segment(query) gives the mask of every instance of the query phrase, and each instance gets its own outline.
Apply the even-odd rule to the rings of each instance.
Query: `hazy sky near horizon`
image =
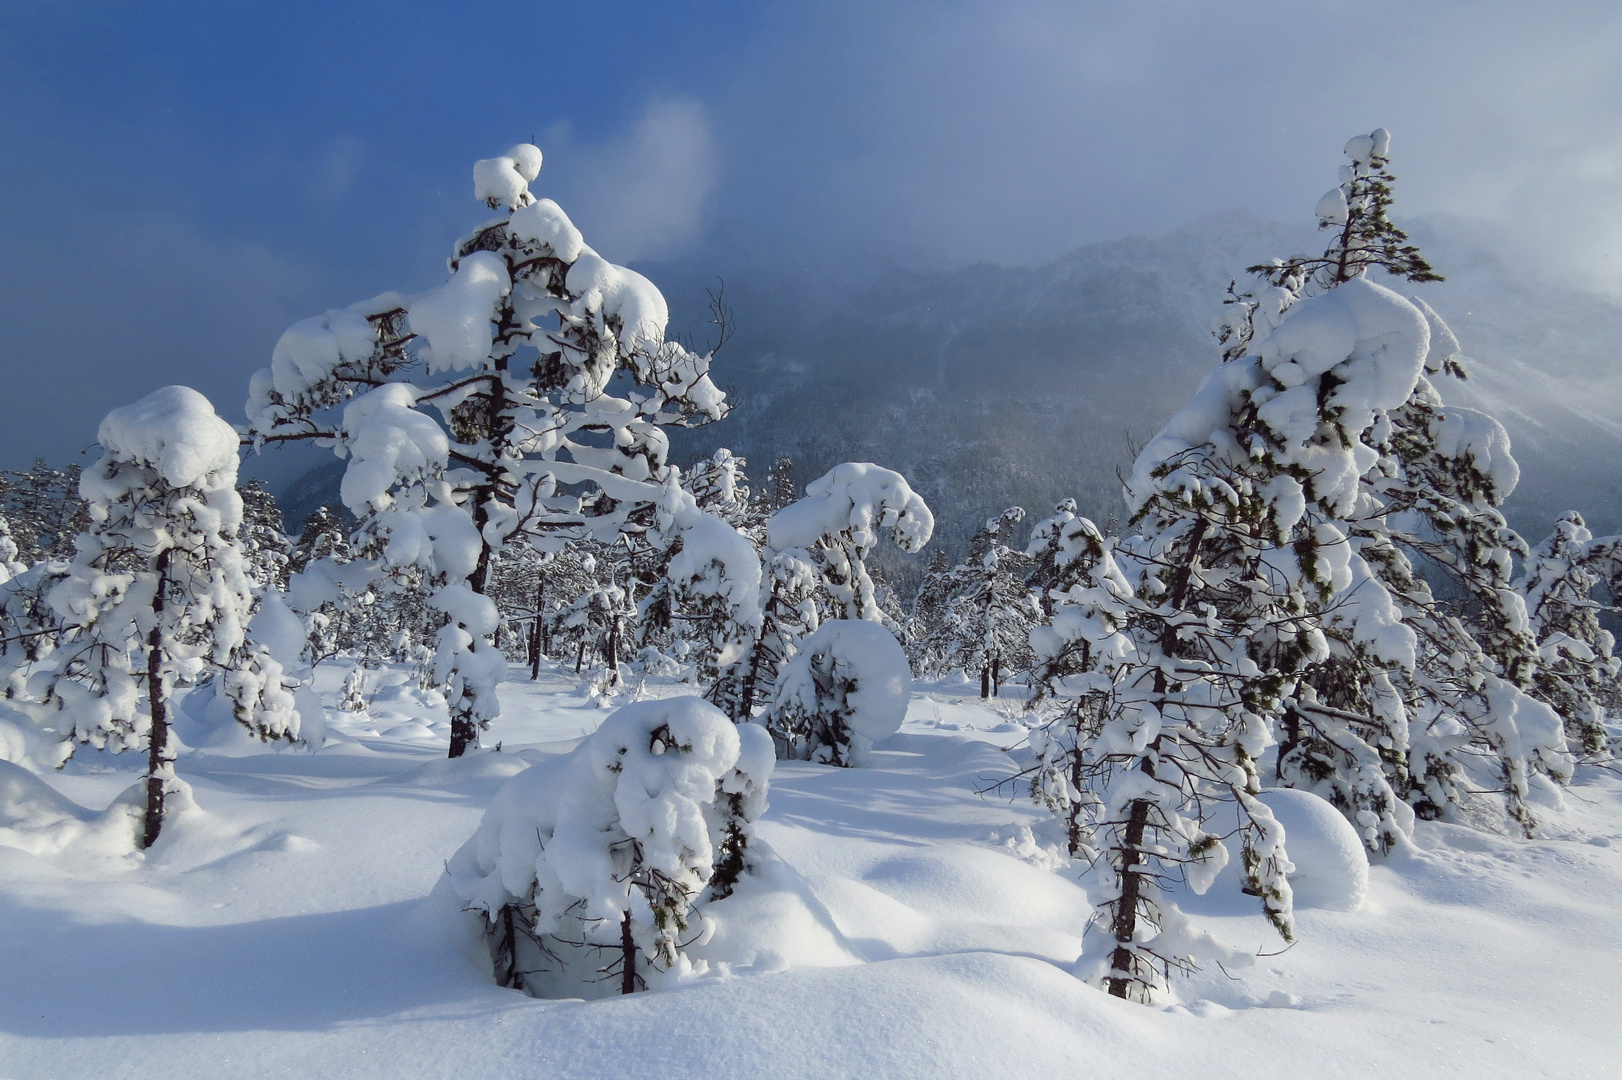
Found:
[[[249,376],[290,321],[391,288],[411,292],[439,281],[449,244],[484,214],[471,197],[470,164],[533,136],[548,156],[536,190],[559,199],[603,254],[620,262],[678,257],[719,236],[781,258],[882,257],[913,267],[1042,262],[1089,241],[1165,231],[1207,213],[1236,207],[1281,220],[1304,220],[1334,177],[1345,138],[1379,125],[1392,129],[1400,212],[1484,218],[1505,251],[1604,292],[1622,293],[1622,4],[1595,2],[1090,3],[621,2],[484,5],[347,2],[63,3],[0,7],[0,372],[0,467],[78,454],[107,410],[172,381],[198,386],[235,422]]]

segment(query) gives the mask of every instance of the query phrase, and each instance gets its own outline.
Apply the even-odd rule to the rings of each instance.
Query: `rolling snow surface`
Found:
[[[1,826],[55,822],[60,843],[35,844],[32,852],[0,830],[0,1077],[1492,1077],[1617,1076],[1622,1037],[1616,1025],[1622,934],[1622,781],[1582,774],[1551,811],[1547,836],[1530,842],[1422,822],[1416,847],[1339,881],[1336,904],[1297,912],[1299,944],[1283,953],[1251,902],[1219,883],[1206,896],[1178,898],[1198,924],[1265,956],[1232,981],[1216,968],[1177,983],[1178,1001],[1143,1007],[1110,998],[1070,975],[1089,912],[1083,867],[1073,867],[1049,843],[1045,816],[1023,795],[978,794],[1018,769],[1006,750],[1025,737],[1017,702],[982,705],[967,684],[916,685],[901,732],[879,742],[860,769],[778,763],[770,788],[770,808],[758,824],[757,871],[733,896],[713,904],[707,974],[626,998],[540,1001],[492,985],[484,945],[443,873],[503,783],[530,764],[568,751],[609,715],[578,691],[573,676],[556,669],[531,684],[517,668],[501,690],[503,712],[486,741],[502,750],[444,760],[444,710],[398,670],[369,676],[366,713],[328,712],[329,740],[320,752],[219,739],[181,756],[198,805],[177,818],[142,856],[92,825],[135,778],[136,757],[83,754],[44,785],[0,774]],[[1327,886],[1360,871],[1329,829],[1311,845],[1310,861]],[[317,684],[330,705],[348,665],[325,665]],[[1359,883],[1365,895],[1352,911],[1331,910]],[[651,687],[655,696],[691,692],[678,684]]]

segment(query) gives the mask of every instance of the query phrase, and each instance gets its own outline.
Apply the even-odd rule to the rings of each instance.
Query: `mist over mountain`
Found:
[[[1160,235],[1089,244],[1039,268],[976,266],[940,272],[909,270],[864,256],[814,264],[734,237],[723,238],[678,261],[637,266],[665,291],[672,313],[671,330],[701,345],[712,338],[706,294],[722,280],[737,332],[714,362],[715,379],[727,388],[735,411],[719,424],[676,434],[672,454],[682,464],[723,444],[746,457],[757,485],[776,456],[791,455],[801,485],[843,460],[870,460],[903,472],[932,505],[939,523],[935,543],[960,556],[979,521],[1015,503],[1038,516],[1067,496],[1102,524],[1122,511],[1117,469],[1184,403],[1219,358],[1210,327],[1229,283],[1262,259],[1322,248],[1320,234],[1229,211]],[[1535,542],[1563,509],[1580,508],[1598,533],[1622,531],[1622,377],[1615,343],[1622,341],[1622,305],[1524,273],[1494,253],[1495,239],[1474,222],[1434,218],[1409,223],[1411,233],[1446,280],[1425,286],[1393,285],[1424,297],[1453,327],[1470,362],[1471,381],[1443,386],[1451,402],[1490,411],[1508,428],[1524,475],[1507,509],[1512,524]],[[322,502],[335,502],[341,464],[334,460],[282,490],[290,528]]]

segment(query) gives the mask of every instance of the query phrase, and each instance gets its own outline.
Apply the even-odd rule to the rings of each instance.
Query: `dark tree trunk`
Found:
[[[982,664],[981,677],[981,686],[980,695],[982,699],[989,699],[991,695],[991,668],[989,663]]]
[[[621,631],[619,618],[615,617],[611,622],[606,637],[606,661],[611,671],[610,686],[617,686],[620,682],[619,654],[620,648],[619,640]]]
[[[583,635],[580,642],[577,657],[577,661],[575,669],[575,673],[579,675],[582,670],[586,648],[586,641]]]
[[[622,917],[621,936],[622,961],[621,988],[622,996],[634,993],[636,989],[636,956],[637,952],[632,932],[631,916],[628,910]]]
[[[1120,871],[1121,893],[1111,924],[1117,945],[1111,959],[1112,974],[1107,980],[1108,992],[1116,997],[1127,998],[1135,974],[1130,946],[1135,936],[1139,906],[1142,894],[1142,877],[1137,868],[1144,863],[1143,847],[1150,809],[1149,801],[1140,799],[1132,801],[1121,851]],[[1169,599],[1172,610],[1181,610],[1186,603],[1194,566],[1208,523],[1202,518],[1194,526],[1183,562],[1174,573]],[[1175,625],[1168,621],[1162,631],[1160,645],[1167,657],[1176,655],[1178,641]],[[1154,778],[1153,759],[1159,753],[1160,739],[1155,738],[1141,762],[1141,772]],[[1159,668],[1153,677],[1156,697],[1168,691],[1165,671]]]
[[[991,674],[992,696],[1000,696],[1001,669],[1000,668],[1000,655],[994,655],[992,659],[991,668]]]
[[[531,681],[538,679],[542,652],[542,608],[544,588],[544,578],[536,586],[534,620],[531,627],[530,642]]]
[[[1136,870],[1143,860],[1141,852],[1150,805],[1147,800],[1136,800],[1131,804],[1120,866],[1121,891],[1112,922],[1112,930],[1117,944],[1111,959],[1111,974],[1107,981],[1109,994],[1125,999],[1134,980],[1134,958],[1130,947],[1135,936],[1141,891],[1141,876]],[[1154,775],[1146,758],[1143,767],[1145,772]]]
[[[1282,781],[1283,764],[1286,757],[1301,740],[1301,715],[1294,706],[1287,706],[1283,715],[1283,726],[1284,737],[1280,742],[1275,762],[1275,780]]]
[[[540,593],[543,588],[535,584],[535,619],[530,619],[529,630],[529,678],[540,679]]]
[[[149,849],[159,836],[163,824],[165,805],[165,783],[173,757],[169,750],[167,704],[164,693],[162,623],[165,604],[164,586],[171,553],[166,550],[158,555],[155,567],[158,579],[152,602],[154,625],[148,636],[147,671],[150,723],[148,772],[146,782],[146,801],[142,846]]]
[[[452,716],[450,742],[448,757],[454,759],[465,755],[467,751],[478,744],[478,730],[476,722],[468,715],[459,713]]]
[[[517,970],[516,950],[517,936],[514,924],[514,910],[512,905],[504,905],[494,934],[496,938],[493,959],[493,975],[498,986],[510,988],[521,988]]]

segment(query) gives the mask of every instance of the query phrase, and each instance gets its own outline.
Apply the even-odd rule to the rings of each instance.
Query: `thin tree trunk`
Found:
[[[150,723],[148,772],[146,782],[147,795],[142,844],[143,849],[150,848],[159,836],[163,823],[165,807],[165,785],[173,758],[168,742],[169,726],[163,680],[164,662],[162,628],[165,603],[164,586],[171,553],[166,550],[158,555],[155,567],[158,579],[152,602],[155,623],[148,636],[147,671]]]
[[[991,670],[989,662],[983,663],[981,673],[981,684],[980,695],[982,699],[989,699],[991,695]]]
[[[1141,876],[1136,870],[1143,860],[1141,852],[1149,810],[1149,801],[1139,799],[1131,804],[1125,838],[1121,850],[1120,878],[1121,890],[1112,921],[1112,929],[1117,944],[1111,956],[1111,974],[1107,980],[1109,993],[1120,998],[1127,998],[1135,973],[1132,946],[1136,933],[1138,908],[1141,897]],[[1153,771],[1148,759],[1144,758],[1142,769],[1152,777]]]
[[[586,649],[586,641],[583,635],[579,644],[575,672],[577,675],[581,673]]]
[[[1301,742],[1301,715],[1293,705],[1286,707],[1283,716],[1283,726],[1284,736],[1279,745],[1275,762],[1275,779],[1282,782],[1283,762],[1291,750]]]
[[[1000,695],[1001,672],[1000,669],[1000,654],[994,654],[992,659],[991,670],[992,696],[996,697]]]
[[[509,904],[503,907],[500,921],[499,938],[496,947],[494,961],[495,969],[493,973],[498,986],[513,988],[520,988],[517,972],[516,947],[516,933],[514,925],[513,906]]]
[[[544,579],[539,579],[536,588],[534,619],[531,629],[530,649],[531,675],[532,680],[538,680],[542,650],[542,608],[544,589]]]
[[[619,655],[620,620],[616,615],[611,621],[606,638],[606,661],[611,671],[610,686],[618,686],[621,680],[620,676]]]
[[[1144,862],[1143,847],[1150,809],[1149,800],[1137,799],[1130,806],[1126,831],[1121,848],[1120,871],[1121,895],[1117,902],[1111,926],[1117,943],[1111,959],[1112,975],[1107,979],[1108,993],[1126,999],[1134,976],[1132,945],[1136,933],[1138,909],[1142,896],[1142,882],[1138,867]],[[1181,610],[1186,602],[1194,565],[1209,524],[1202,518],[1194,526],[1184,561],[1175,572],[1168,599],[1172,610]],[[1141,760],[1140,770],[1152,780],[1155,776],[1153,762],[1159,751],[1161,740],[1156,737]],[[1160,646],[1165,655],[1174,656],[1177,645],[1176,627],[1168,621],[1161,635]],[[1157,669],[1154,678],[1156,697],[1166,694],[1167,684],[1164,669]]]
[[[633,936],[630,911],[623,913],[621,931],[622,967],[621,990],[623,996],[634,993],[636,989],[636,948]]]

